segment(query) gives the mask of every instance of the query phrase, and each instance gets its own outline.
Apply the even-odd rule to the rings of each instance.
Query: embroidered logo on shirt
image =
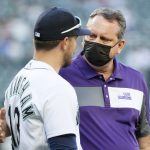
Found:
[[[132,100],[130,93],[126,92],[127,93],[123,93],[123,94],[118,96],[118,100],[119,99]]]

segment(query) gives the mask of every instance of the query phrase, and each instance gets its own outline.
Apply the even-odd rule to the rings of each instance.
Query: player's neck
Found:
[[[35,52],[33,58],[36,60],[44,62],[48,64],[58,73],[61,67],[62,67],[63,61],[61,54],[62,53],[59,53],[55,51],[49,51],[47,52],[43,51],[45,52],[41,51],[37,51],[39,52]]]

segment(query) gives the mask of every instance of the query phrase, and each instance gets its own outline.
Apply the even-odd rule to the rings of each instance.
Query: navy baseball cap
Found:
[[[89,35],[91,34],[90,30],[89,30],[85,28],[81,28],[81,21],[79,17],[75,16],[67,10],[63,8],[59,8],[55,7],[50,9],[49,9],[42,13],[39,17],[35,25],[34,32],[34,39],[41,41],[49,41],[60,40],[66,37],[74,36],[78,36]]]

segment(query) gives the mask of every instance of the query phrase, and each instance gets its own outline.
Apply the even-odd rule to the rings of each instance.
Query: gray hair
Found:
[[[95,9],[90,15],[90,19],[96,17],[94,16],[98,15],[103,17],[110,22],[115,21],[117,21],[120,27],[120,32],[119,30],[117,37],[118,35],[118,39],[122,39],[124,35],[126,27],[126,22],[125,18],[120,10],[115,10],[108,8],[101,8],[103,9],[98,8],[100,9]]]

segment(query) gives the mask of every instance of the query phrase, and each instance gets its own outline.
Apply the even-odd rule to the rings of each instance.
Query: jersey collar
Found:
[[[32,59],[33,60],[30,60],[26,66],[24,68],[29,70],[30,69],[42,69],[51,70],[56,72],[50,65],[42,61],[40,61]]]

